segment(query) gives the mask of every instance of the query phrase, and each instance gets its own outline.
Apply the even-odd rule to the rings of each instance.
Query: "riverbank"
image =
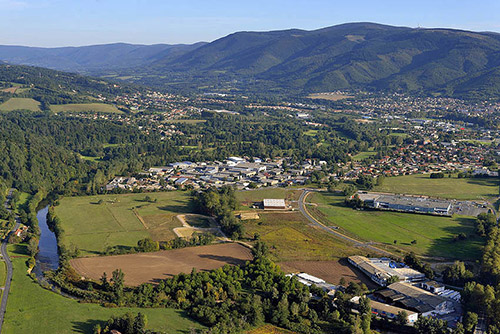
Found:
[[[26,333],[48,334],[57,333],[91,333],[95,324],[104,322],[114,315],[119,316],[128,312],[145,314],[148,319],[148,328],[164,331],[172,334],[189,332],[189,328],[203,328],[200,324],[188,318],[186,314],[179,310],[162,308],[158,309],[136,308],[106,308],[96,304],[87,304],[66,298],[43,288],[28,275],[25,262],[29,258],[26,245],[9,245],[8,250],[13,262],[13,272],[12,287],[6,314],[3,333],[9,334]]]

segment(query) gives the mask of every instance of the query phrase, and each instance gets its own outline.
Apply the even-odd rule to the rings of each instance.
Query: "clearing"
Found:
[[[149,237],[159,241],[172,239],[176,237],[172,230],[177,227],[181,227],[182,223],[175,217],[180,214],[191,213],[190,199],[188,192],[174,191],[143,194],[100,195],[96,196],[67,197],[60,200],[60,205],[56,207],[55,211],[61,222],[64,232],[61,243],[68,246],[74,244],[79,248],[83,256],[89,256],[103,253],[108,246],[117,246],[127,248],[136,246],[138,240]],[[150,202],[145,201],[146,196],[152,198]]]
[[[86,103],[84,104],[74,104],[52,105],[50,106],[51,110],[55,112],[91,112],[112,113],[124,113],[115,106],[110,104],[100,103]]]
[[[29,98],[11,98],[2,104],[0,104],[0,111],[6,111],[23,110],[36,111],[40,111],[40,103],[37,101],[33,99]]]
[[[95,324],[105,322],[113,315],[120,316],[128,312],[136,314],[140,312],[146,315],[149,329],[164,331],[170,334],[176,333],[180,334],[189,332],[190,328],[204,328],[200,324],[188,318],[187,314],[180,310],[160,308],[105,308],[96,304],[79,303],[78,301],[67,298],[45,289],[35,282],[27,275],[25,263],[28,257],[25,245],[8,245],[13,264],[13,277],[2,332],[7,334],[28,333],[50,334],[55,333],[91,333]]]
[[[447,177],[439,179],[431,179],[429,174],[414,174],[414,175],[391,177],[385,178],[382,186],[377,186],[374,191],[404,194],[414,194],[425,195],[435,197],[449,198],[463,200],[487,200],[498,196],[498,190],[499,184],[498,179],[492,178],[467,178]]]
[[[84,258],[73,259],[70,262],[72,266],[78,273],[87,278],[98,280],[105,271],[110,278],[113,270],[121,268],[125,274],[125,283],[128,285],[139,285],[146,282],[154,283],[162,279],[168,278],[181,273],[190,273],[194,267],[199,271],[203,271],[212,270],[221,267],[226,264],[239,265],[252,258],[251,252],[248,248],[236,243],[220,244],[185,248],[148,253],[142,253],[112,256]]]
[[[384,244],[392,249],[397,249],[407,252],[412,251],[420,255],[452,259],[475,260],[481,256],[481,250],[484,240],[476,236],[474,224],[475,218],[463,216],[443,217],[427,215],[367,210],[357,210],[344,206],[344,195],[328,193],[315,193],[308,196],[308,201],[318,205],[308,207],[311,214],[327,225],[339,227],[340,232],[364,241],[373,241]],[[453,237],[464,232],[467,236],[466,240],[454,241]],[[416,244],[411,244],[412,240],[416,240]]]

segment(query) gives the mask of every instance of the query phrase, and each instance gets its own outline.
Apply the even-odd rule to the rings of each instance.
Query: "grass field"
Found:
[[[438,179],[431,179],[429,175],[415,174],[414,175],[393,177],[385,178],[383,185],[375,188],[376,191],[396,193],[417,194],[426,195],[436,197],[477,200],[487,200],[499,195],[499,183],[497,179],[491,178],[477,179],[479,178],[467,178],[459,179],[455,177]]]
[[[363,151],[365,152],[361,152],[353,156],[352,159],[355,161],[360,161],[367,158],[374,156],[378,153],[374,151]]]
[[[201,325],[189,319],[186,314],[179,310],[171,309],[110,308],[105,308],[95,304],[87,304],[66,298],[42,288],[26,274],[26,246],[10,245],[9,250],[13,263],[13,279],[3,326],[2,332],[8,334],[26,333],[49,334],[56,333],[60,334],[69,333],[91,333],[93,326],[97,323],[106,321],[113,315],[122,315],[128,312],[136,313],[141,312],[146,315],[148,322],[148,328],[174,334],[188,333],[191,328],[201,328]]]
[[[101,103],[87,103],[85,104],[75,104],[53,105],[50,106],[51,110],[55,112],[90,112],[113,113],[123,113],[113,105]]]
[[[323,231],[311,226],[308,221],[304,218],[300,212],[281,213],[259,212],[260,219],[244,221],[244,225],[247,233],[250,237],[257,233],[260,235],[260,239],[268,244],[271,249],[271,254],[276,262],[293,261],[330,260],[356,254],[357,250],[346,244],[342,241],[331,236]]]
[[[40,111],[40,103],[30,98],[12,98],[1,104],[0,105],[0,111],[26,110],[35,111]]]
[[[207,120],[191,119],[174,119],[170,120],[167,120],[166,123],[173,123],[173,124],[177,123],[194,124],[201,123],[205,123],[206,121]]]
[[[362,240],[379,242],[407,251],[412,251],[420,255],[458,259],[474,260],[480,258],[483,240],[475,236],[474,227],[474,218],[461,216],[447,217],[390,212],[356,210],[343,206],[344,196],[340,195],[316,193],[307,198],[311,202],[317,203],[317,207],[309,207],[309,211],[326,224],[339,227],[342,232]],[[452,238],[462,232],[468,236],[467,240],[454,242]],[[418,242],[414,245],[410,244],[414,240]],[[398,244],[393,244],[396,239]]]
[[[28,201],[31,196],[29,193],[24,192],[20,192],[19,195],[19,200],[16,206],[16,208],[15,212],[18,213],[19,213],[19,209],[25,205],[26,205]]]
[[[121,268],[125,274],[125,284],[135,286],[146,282],[151,283],[157,282],[162,279],[168,278],[181,273],[190,273],[194,267],[199,271],[204,271],[216,269],[227,264],[236,265],[244,264],[248,260],[252,259],[251,251],[248,248],[236,243],[226,243],[195,247],[191,247],[148,253],[142,253],[100,257],[82,258],[74,259],[70,262],[73,268],[82,276],[93,279],[97,281],[105,271],[110,278],[115,269]]]
[[[240,202],[243,207],[242,210],[246,206],[252,205],[252,203],[261,201],[266,198],[271,199],[285,199],[288,201],[295,201],[299,198],[301,191],[293,189],[279,188],[264,188],[260,189],[244,191],[240,191],[236,193],[236,197]]]
[[[3,286],[5,285],[6,275],[6,265],[4,261],[1,261],[0,264],[0,286],[4,287]]]
[[[156,240],[168,240],[174,238],[173,228],[183,226],[174,216],[191,212],[189,197],[187,192],[174,191],[176,192],[161,192],[148,194],[156,203],[144,202],[145,194],[106,195],[62,198],[60,205],[56,207],[56,214],[61,220],[64,231],[62,243],[66,245],[75,244],[82,252],[82,257],[102,252],[109,246],[133,247],[137,245],[137,241],[146,237],[151,237]],[[101,199],[102,203],[98,204]]]

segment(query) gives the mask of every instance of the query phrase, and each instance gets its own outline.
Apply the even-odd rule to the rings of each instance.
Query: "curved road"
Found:
[[[361,242],[357,240],[347,236],[325,225],[311,215],[308,211],[305,205],[305,201],[307,197],[312,191],[310,190],[304,189],[300,197],[298,202],[300,211],[312,224],[328,233],[351,243],[355,245],[353,246],[366,248],[376,252],[385,254],[387,256],[395,256],[395,255],[387,251],[370,245],[366,243]]]
[[[1,333],[4,317],[6,311],[7,301],[9,293],[11,283],[12,275],[12,263],[8,255],[7,250],[8,238],[14,231],[18,229],[20,225],[19,219],[20,218],[16,217],[16,223],[14,227],[6,237],[2,241],[0,248],[1,255],[5,262],[6,263],[7,273],[6,279],[1,301],[0,308],[0,333]],[[10,211],[11,211],[8,206],[11,198],[12,193],[15,189],[10,189],[5,203],[5,208]]]

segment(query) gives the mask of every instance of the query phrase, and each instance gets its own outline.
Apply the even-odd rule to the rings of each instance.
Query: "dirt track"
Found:
[[[122,269],[125,274],[125,283],[132,286],[141,284],[147,282],[154,283],[182,272],[186,273],[190,273],[193,267],[200,271],[216,269],[226,264],[237,265],[241,264],[248,260],[252,259],[251,251],[247,248],[239,244],[233,243],[220,244],[163,251],[148,253],[142,253],[111,256],[74,259],[70,261],[71,266],[82,276],[90,279],[97,280],[106,272],[108,277],[111,277],[112,271],[118,268]]]

